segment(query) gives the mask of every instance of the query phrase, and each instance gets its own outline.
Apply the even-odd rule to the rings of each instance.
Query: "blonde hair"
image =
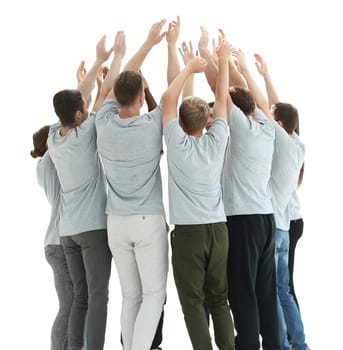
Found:
[[[207,101],[197,97],[191,96],[186,98],[185,98],[179,108],[179,117],[185,130],[189,132],[194,132],[202,130],[205,126],[209,117],[210,111]]]

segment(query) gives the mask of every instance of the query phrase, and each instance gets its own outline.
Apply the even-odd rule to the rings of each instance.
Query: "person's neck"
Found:
[[[140,115],[140,108],[135,106],[131,106],[129,107],[122,107],[120,108],[119,117],[123,119],[125,119]]]

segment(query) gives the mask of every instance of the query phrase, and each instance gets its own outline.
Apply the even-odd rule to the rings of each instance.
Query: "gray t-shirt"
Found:
[[[302,218],[301,211],[300,212],[301,207],[300,203],[296,190],[294,190],[289,203],[289,207],[290,221],[295,220],[301,219]]]
[[[57,171],[61,186],[61,205],[60,236],[67,236],[100,229],[106,229],[106,217],[105,213],[106,199],[106,184],[102,166],[97,151],[96,144],[95,113],[91,113],[87,119],[79,126],[70,130],[65,136],[60,136],[60,123],[51,126],[48,141],[49,152]]]
[[[162,185],[160,169],[160,160],[162,152],[162,113],[161,106],[157,106],[153,111],[142,115],[124,119],[119,117],[119,104],[114,100],[107,100],[102,106],[96,117],[96,126],[98,137],[97,143],[100,156],[104,166],[108,185],[108,196],[106,213],[113,215],[134,215],[138,214],[157,215],[165,215],[162,199]]]
[[[275,121],[275,143],[272,167],[272,174],[270,182],[272,192],[272,196],[276,226],[280,230],[289,231],[290,215],[288,203],[291,199],[292,194],[296,189],[299,173],[304,160],[305,148],[297,134],[293,133],[291,136]]]
[[[227,142],[228,136],[228,128],[224,119],[217,118],[208,132],[199,138],[187,135],[181,128],[177,119],[170,120],[164,127],[164,136],[167,147],[169,198],[170,223],[173,224],[185,225],[190,224],[206,224],[226,221],[222,200],[220,179]]]
[[[272,122],[268,120],[262,111],[256,108],[254,113],[257,121],[252,118],[245,115],[238,107],[234,105],[228,115],[228,122],[230,130],[230,141],[224,163],[222,178],[223,197],[225,212],[226,216],[241,215],[264,214],[273,213],[270,188],[268,184],[270,177],[275,134],[274,126]]]
[[[51,206],[51,210],[50,221],[47,230],[44,242],[44,246],[51,245],[59,245],[60,241],[58,228],[59,224],[59,216],[60,194],[60,185],[55,167],[47,151],[41,159],[37,162],[36,172],[39,185],[44,189],[47,199]]]

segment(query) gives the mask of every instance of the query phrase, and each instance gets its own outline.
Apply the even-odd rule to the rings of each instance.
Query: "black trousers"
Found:
[[[304,224],[303,219],[299,219],[290,221],[289,240],[290,240],[289,247],[289,259],[288,263],[289,273],[289,282],[290,292],[293,296],[299,310],[299,305],[296,296],[294,288],[293,275],[294,267],[295,251],[298,240],[299,240],[303,233]]]
[[[235,327],[237,332],[236,345],[236,350],[260,350],[259,334],[262,336],[262,345],[264,350],[279,350],[280,346],[277,307],[277,294],[275,268],[275,223],[273,214],[241,215],[227,217],[230,247],[228,257],[228,270],[229,300],[233,315]]]

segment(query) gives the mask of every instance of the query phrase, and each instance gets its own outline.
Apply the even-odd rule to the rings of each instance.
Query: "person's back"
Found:
[[[273,212],[269,183],[274,145],[275,132],[273,123],[268,119],[260,109],[252,107],[251,115],[247,115],[238,107],[235,104],[228,115],[228,122],[230,130],[230,139],[227,156],[224,163],[222,181],[225,212],[227,216],[238,215],[263,214],[269,214]],[[250,95],[246,92],[247,99]],[[234,103],[235,101],[234,95],[232,95]]]
[[[96,145],[96,133],[94,121],[96,115],[92,114],[80,125],[69,130],[65,136],[60,135],[61,124],[56,124],[51,127],[50,134],[48,140],[49,151],[56,168],[61,184],[62,208],[60,236],[64,236],[94,230],[106,228],[106,218],[105,214],[106,196],[106,190],[104,173],[98,155]]]
[[[99,135],[98,146],[104,166],[109,187],[106,214],[122,215],[145,214],[164,214],[162,199],[162,186],[160,168],[160,161],[162,149],[162,124],[161,120],[162,112],[160,106],[148,113],[127,118],[121,118],[119,114],[119,104],[114,100],[107,100],[98,113],[96,124]]]
[[[227,126],[224,120],[220,118],[215,119],[211,127],[206,134],[200,137],[190,136],[182,130],[176,118],[167,123],[164,128],[164,133],[168,151],[167,153],[168,161],[170,203],[169,207],[171,224],[206,224],[217,222],[225,221],[225,217],[221,195],[220,179],[228,135]],[[183,105],[199,103],[194,96],[183,101]]]

